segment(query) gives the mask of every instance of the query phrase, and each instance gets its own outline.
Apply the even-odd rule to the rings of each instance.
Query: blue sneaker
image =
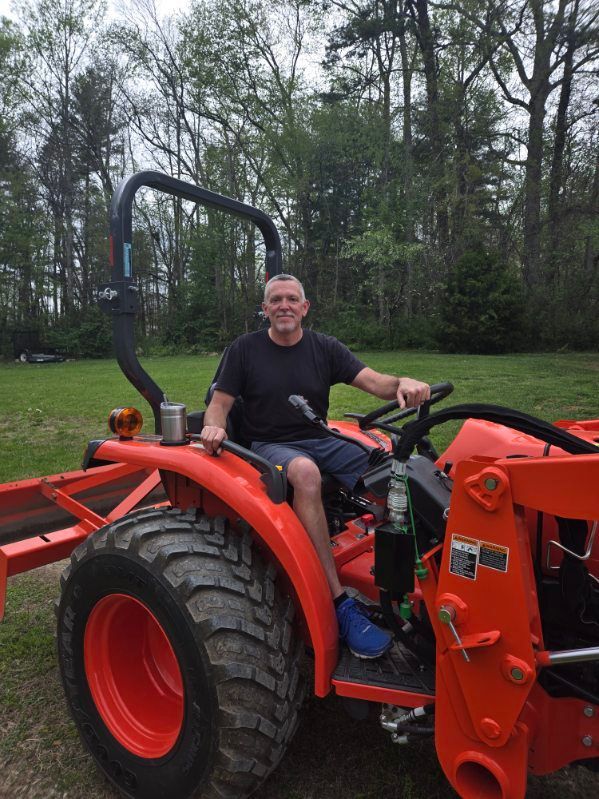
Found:
[[[374,659],[385,653],[390,647],[392,643],[392,636],[374,625],[367,617],[362,609],[353,598],[348,598],[336,609],[336,613],[339,626],[339,633],[341,640],[345,641],[352,653],[356,656],[363,659]]]

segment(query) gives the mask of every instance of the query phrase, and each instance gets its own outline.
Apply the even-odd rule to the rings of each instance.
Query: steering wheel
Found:
[[[399,409],[399,401],[395,400],[375,409],[366,415],[346,414],[358,419],[360,429],[365,430],[376,428],[381,429],[396,435],[401,435],[401,428],[393,424],[393,423],[419,412],[420,419],[427,416],[431,406],[443,400],[453,392],[454,386],[449,382],[430,385],[431,394],[430,399],[419,406]],[[396,413],[392,413],[395,409]]]

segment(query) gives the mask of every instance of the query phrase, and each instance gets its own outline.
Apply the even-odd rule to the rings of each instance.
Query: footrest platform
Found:
[[[336,692],[341,695],[408,706],[416,706],[420,702],[419,697],[430,700],[435,695],[435,672],[433,667],[423,665],[406,647],[396,641],[386,654],[377,659],[369,660],[355,657],[346,646],[341,646],[339,662],[332,677]],[[409,701],[410,695],[414,695],[414,701]]]

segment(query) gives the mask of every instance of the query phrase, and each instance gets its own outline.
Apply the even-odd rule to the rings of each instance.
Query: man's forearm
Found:
[[[226,429],[227,414],[221,406],[211,406],[206,409],[204,416],[204,426],[218,427]]]
[[[357,376],[351,384],[379,398],[390,400],[395,399],[400,383],[400,378],[394,376],[381,373],[366,367]]]
[[[356,377],[351,384],[369,393],[382,399],[391,400],[397,399],[399,407],[415,407],[429,398],[430,392],[428,384],[406,377],[397,377],[377,372],[366,366]]]
[[[372,381],[373,389],[370,391],[373,395],[386,400],[392,400],[396,398],[397,393],[400,383],[400,378],[390,375],[378,373],[378,379]]]
[[[226,427],[227,418],[234,402],[234,397],[222,392],[216,390],[206,411],[204,417],[204,426],[201,435],[202,444],[209,454],[217,454],[220,450],[222,442],[227,438]]]

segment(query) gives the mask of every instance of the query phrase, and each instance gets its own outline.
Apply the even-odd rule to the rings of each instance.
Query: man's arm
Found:
[[[396,377],[377,372],[369,367],[364,367],[352,381],[351,385],[382,399],[390,400],[397,399],[400,408],[415,407],[430,398],[430,388],[428,384],[406,377]]]
[[[219,390],[215,390],[204,416],[204,426],[201,433],[201,439],[204,447],[209,454],[217,454],[223,441],[227,438],[226,429],[226,424],[227,418],[235,400],[233,396]]]

